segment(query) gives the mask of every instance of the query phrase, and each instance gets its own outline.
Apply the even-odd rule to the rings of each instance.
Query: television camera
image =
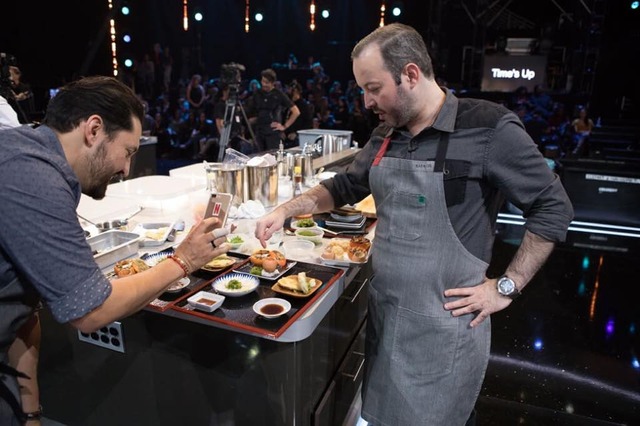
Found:
[[[238,96],[239,91],[242,80],[241,73],[246,70],[245,66],[241,64],[231,62],[231,63],[221,65],[221,71],[219,80],[222,86],[228,86],[229,92],[225,107],[224,123],[219,143],[218,161],[222,162],[228,145],[231,138],[232,127],[237,118],[236,110],[238,109],[241,113],[253,141],[255,137],[246,113]]]
[[[246,69],[244,65],[236,63],[231,62],[231,63],[221,65],[220,82],[224,85],[228,85],[230,89],[230,96],[236,95],[239,90],[240,84],[242,80],[241,76],[241,72],[244,72]]]

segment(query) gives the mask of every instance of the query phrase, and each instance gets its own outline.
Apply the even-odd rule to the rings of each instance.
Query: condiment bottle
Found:
[[[292,198],[302,195],[303,191],[302,186],[303,177],[302,176],[302,170],[301,166],[294,166],[293,183],[293,191]]]

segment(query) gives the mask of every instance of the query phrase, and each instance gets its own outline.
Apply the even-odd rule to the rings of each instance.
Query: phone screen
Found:
[[[229,193],[212,193],[209,200],[205,213],[205,218],[212,217],[217,217],[219,221],[216,227],[225,227],[226,222],[233,197],[233,195]]]

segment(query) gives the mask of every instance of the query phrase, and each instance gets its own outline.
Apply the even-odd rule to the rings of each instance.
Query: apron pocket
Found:
[[[445,170],[443,178],[443,182],[447,207],[449,207],[460,204],[464,201],[471,162],[460,160],[449,160],[445,162]]]
[[[424,194],[420,194],[398,191],[393,194],[393,201],[391,205],[392,211],[390,215],[390,237],[408,240],[414,240],[418,239],[422,236],[421,232],[425,227],[426,219],[426,205],[428,201]]]
[[[419,314],[399,307],[397,318],[397,323],[393,341],[391,373],[392,377],[402,377],[406,380],[413,382],[417,380],[435,380],[451,373],[453,366],[458,337],[458,319],[449,316],[439,317],[432,317]]]

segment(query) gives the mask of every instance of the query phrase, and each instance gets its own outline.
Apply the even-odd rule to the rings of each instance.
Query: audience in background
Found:
[[[228,144],[247,154],[276,149],[281,139],[287,148],[299,145],[297,131],[307,129],[329,129],[351,131],[353,140],[361,147],[367,143],[370,132],[378,125],[378,117],[363,107],[362,91],[353,78],[344,82],[330,79],[322,64],[310,55],[306,64],[298,63],[292,52],[286,69],[299,71],[308,70],[308,78],[290,81],[266,80],[266,89],[255,76],[248,75],[246,81],[240,83],[237,94],[238,104],[255,115],[256,95],[261,98],[274,89],[284,96],[279,107],[272,109],[267,121],[247,127],[240,108],[236,108],[235,124]],[[170,75],[172,62],[167,46],[162,52],[156,43],[148,60],[157,69],[159,60],[162,65],[162,85],[148,98],[148,87],[144,82],[144,66],[138,65],[137,92],[149,103],[149,114],[155,118],[151,135],[158,135],[158,155],[195,160],[216,160],[217,145],[223,124],[226,97],[222,83],[216,79],[209,79],[198,71],[189,79],[182,78],[172,83]],[[579,117],[572,121],[566,111],[574,105],[568,106],[561,102],[555,102],[544,87],[537,85],[530,92],[524,85],[505,98],[504,104],[519,115],[527,131],[544,153],[549,145],[561,157],[583,155],[586,150],[586,138],[593,127],[593,121]],[[212,127],[215,136],[201,137],[201,122],[218,124]],[[292,120],[288,102],[292,103],[301,114]],[[266,133],[274,139],[264,145]],[[448,86],[447,81],[439,80],[441,85]]]

